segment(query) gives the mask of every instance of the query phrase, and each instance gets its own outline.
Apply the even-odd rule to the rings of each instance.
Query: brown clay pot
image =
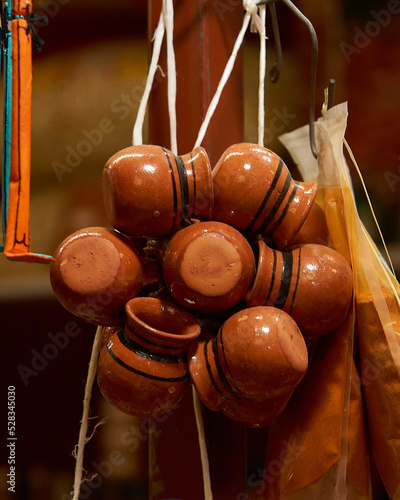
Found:
[[[282,252],[269,248],[264,241],[258,240],[259,251],[257,271],[253,286],[245,298],[248,307],[267,305],[282,309],[292,316],[305,336],[310,337],[318,336],[331,332],[340,326],[344,320],[351,301],[353,289],[353,280],[352,269],[344,257],[333,249],[322,245],[308,244]]]
[[[207,313],[223,311],[231,308],[242,300],[252,284],[255,272],[255,259],[250,245],[241,233],[230,226],[219,222],[210,221],[197,223],[180,230],[167,243],[162,262],[164,281],[167,288],[176,301],[189,309]]]
[[[120,325],[110,326],[106,326],[102,327],[99,343],[99,353],[102,349],[108,342],[114,333],[116,333],[121,329],[122,329],[124,325],[122,324]]]
[[[268,236],[276,248],[282,249],[288,246],[303,224],[314,201],[317,191],[317,184],[313,182],[298,182],[293,180],[289,171],[281,158],[268,149],[258,145],[249,143],[241,143],[229,147],[223,154],[213,170],[214,196],[214,219],[228,224],[236,228],[247,237],[256,234],[262,234]]]
[[[216,337],[210,340],[195,342],[189,346],[188,357],[190,375],[200,398],[207,407],[214,411],[221,411],[231,417],[237,411],[237,418],[249,425],[268,425],[263,422],[271,422],[284,408],[292,393],[303,377],[308,367],[308,354],[304,339],[294,320],[285,312],[271,307],[261,306],[240,311],[231,316],[221,327]],[[264,415],[256,415],[261,407],[264,411]]]
[[[101,227],[89,227],[75,232],[64,240],[55,251],[54,259],[50,267],[50,278],[52,287],[59,302],[70,312],[95,324],[107,326],[117,325],[124,321],[124,308],[127,301],[137,295],[143,286],[162,280],[161,266],[157,260],[140,258],[134,243],[113,229]]]
[[[158,299],[149,297],[137,297],[128,302],[126,306],[127,322],[124,328],[113,334],[106,345],[101,351],[98,363],[97,378],[100,389],[104,397],[123,412],[141,417],[154,417],[170,411],[177,405],[189,383],[186,348],[188,344],[197,338],[200,333],[200,327],[197,321],[191,314],[179,307]]]
[[[183,219],[211,220],[213,211],[213,189],[210,162],[205,150],[199,146],[190,153],[183,156],[175,156],[169,151],[159,146],[141,145],[124,148],[109,159],[103,170],[103,194],[106,213],[112,226],[123,233],[134,236],[144,236],[155,237],[169,235],[178,229]]]

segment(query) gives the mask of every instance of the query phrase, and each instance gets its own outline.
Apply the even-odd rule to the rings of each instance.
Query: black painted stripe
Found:
[[[297,181],[294,181],[294,186],[292,192],[289,197],[284,209],[283,210],[281,215],[278,220],[274,225],[274,229],[273,229],[272,233],[277,229],[282,222],[286,215],[291,203],[292,202],[294,198],[299,185]]]
[[[186,168],[183,161],[181,156],[174,156],[178,172],[179,180],[181,195],[181,203],[182,217],[187,219],[189,211],[189,195],[188,182]]]
[[[168,152],[163,148],[162,149],[167,159],[169,166],[169,170],[171,175],[173,191],[174,206],[173,209],[173,221],[171,229],[172,232],[175,229],[177,216],[177,191],[174,173],[173,168]]]
[[[147,339],[139,334],[136,331],[132,333],[134,334],[134,335],[147,344],[157,346],[158,348],[162,348],[168,350],[172,350],[176,349],[176,347],[162,344],[155,342],[153,342]]]
[[[164,353],[155,352],[137,343],[130,337],[121,328],[117,334],[120,341],[126,348],[147,359],[152,360],[159,362],[166,363],[179,363],[186,362],[187,358],[185,353],[178,354]]]
[[[259,208],[257,212],[252,220],[250,224],[242,233],[246,235],[250,233],[257,222],[267,203],[275,188],[283,169],[283,161],[281,158],[272,182]]]
[[[213,351],[215,359],[216,366],[218,373],[220,379],[226,391],[233,396],[234,396],[238,395],[236,393],[231,386],[226,377],[223,371],[221,363],[218,355],[217,344],[217,337],[214,337],[211,341]],[[226,362],[225,353],[224,355],[225,362]],[[221,345],[222,343],[222,338],[221,340]],[[220,337],[220,333],[218,336]],[[229,372],[229,367],[228,370]]]
[[[193,203],[192,216],[194,216],[196,207],[197,199],[197,193],[196,178],[195,169],[192,152],[190,154],[192,172],[193,180]]]
[[[119,364],[124,368],[131,372],[145,377],[154,380],[162,381],[167,382],[178,382],[186,380],[188,378],[188,374],[180,377],[161,377],[145,373],[127,364],[123,361],[112,351],[111,347],[107,343],[107,350],[112,358]]]
[[[272,248],[273,256],[273,264],[272,275],[269,289],[268,294],[265,301],[265,304],[267,304],[270,298],[272,290],[274,285],[276,273],[277,261],[277,252],[273,249]]]
[[[232,396],[237,396],[240,391],[239,387],[237,386],[235,381],[229,368],[228,361],[226,358],[225,352],[224,343],[222,336],[224,330],[223,325],[222,325],[215,340],[215,344],[217,347],[217,339],[219,339],[221,346],[222,354],[224,358],[226,368],[228,371],[234,386],[235,386],[236,390],[232,388],[232,385],[230,385],[226,377],[224,376],[225,379],[230,388],[230,394],[232,394]]]
[[[289,189],[292,180],[290,172],[288,172],[283,188],[276,202],[268,215],[257,231],[260,234],[264,233],[264,232],[271,222],[275,216],[279,209]]]
[[[206,362],[206,366],[209,377],[213,387],[219,394],[223,395],[222,391],[219,388],[213,376],[210,364],[208,360],[207,351],[207,347],[209,343],[210,342],[205,342],[204,345],[204,354]]]
[[[297,290],[299,282],[300,273],[301,263],[301,248],[299,248],[298,261],[298,268],[297,272],[296,281],[292,297],[292,299],[289,310],[289,315],[290,313],[291,315],[294,304]]]
[[[293,259],[292,251],[286,251],[282,253],[283,263],[282,268],[281,281],[279,290],[277,298],[275,302],[274,307],[282,309],[287,299],[289,293],[291,282],[292,277]]]

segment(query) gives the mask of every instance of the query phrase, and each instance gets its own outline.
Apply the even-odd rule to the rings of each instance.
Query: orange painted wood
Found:
[[[11,20],[12,58],[13,71],[12,76],[12,98],[13,102],[11,120],[11,161],[9,191],[9,201],[5,247],[5,254],[12,253],[22,253],[29,252],[29,219],[31,143],[31,98],[32,80],[31,37],[27,34],[28,24],[26,20],[21,18]],[[23,9],[19,8],[20,14]]]
[[[12,82],[11,143],[9,189],[7,219],[4,249],[4,254],[10,259],[28,262],[48,262],[53,259],[49,256],[29,252],[30,242],[30,184],[31,162],[31,110],[32,88],[32,36],[27,19],[32,10],[32,3],[26,0],[13,0],[12,5],[11,37],[12,49],[11,53],[12,63]]]
[[[218,2],[211,0],[175,0],[174,5],[175,14],[174,29],[174,43],[177,72],[177,126],[178,154],[185,154],[193,149],[202,121],[216,89],[241,27],[243,18],[243,8],[240,2]],[[203,500],[202,474],[196,425],[190,389],[179,407],[163,422],[158,423],[156,432],[150,438],[149,499],[154,500],[172,499],[187,500]],[[204,419],[210,466],[213,500],[235,500],[243,497],[246,486],[246,428],[220,414],[204,409]],[[232,74],[225,88],[202,145],[209,155],[212,166],[216,163],[223,152],[230,144],[243,141],[243,108],[242,61],[239,55]],[[170,149],[167,104],[167,80],[159,73],[155,79],[149,107],[149,143],[161,145]],[[160,16],[161,0],[149,0],[149,37],[153,33]],[[164,50],[160,64],[163,71],[167,75],[167,64]]]

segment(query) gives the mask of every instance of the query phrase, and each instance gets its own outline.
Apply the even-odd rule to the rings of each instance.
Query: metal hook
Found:
[[[275,41],[277,56],[277,61],[273,65],[269,73],[269,78],[271,83],[276,83],[278,80],[281,72],[282,64],[282,50],[278,22],[275,5],[274,3],[270,3],[269,6],[270,13],[274,39]]]
[[[334,79],[330,79],[327,91],[328,96],[327,103],[327,109],[329,109],[331,108],[333,104],[334,96],[335,81]]]
[[[318,40],[314,27],[308,18],[289,0],[281,0],[286,4],[289,9],[293,11],[298,18],[306,25],[310,33],[312,41],[312,50],[310,68],[309,91],[309,131],[310,145],[313,156],[317,159],[314,124],[315,118],[315,105],[316,83],[316,75],[318,51]],[[260,0],[257,5],[267,4],[271,7],[273,3],[278,0]],[[271,19],[272,17],[272,10],[271,12]],[[275,25],[277,28],[277,21]],[[279,64],[279,59],[278,61],[277,67]]]

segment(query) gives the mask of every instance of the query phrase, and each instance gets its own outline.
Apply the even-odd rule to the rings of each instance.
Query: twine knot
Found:
[[[254,15],[258,13],[258,6],[256,0],[243,0],[243,6],[246,11],[247,12],[252,15]]]
[[[257,0],[243,0],[243,7],[247,13],[251,15],[251,21],[250,30],[253,34],[257,32],[261,34],[264,32],[264,25],[262,20],[258,13],[258,5]]]

